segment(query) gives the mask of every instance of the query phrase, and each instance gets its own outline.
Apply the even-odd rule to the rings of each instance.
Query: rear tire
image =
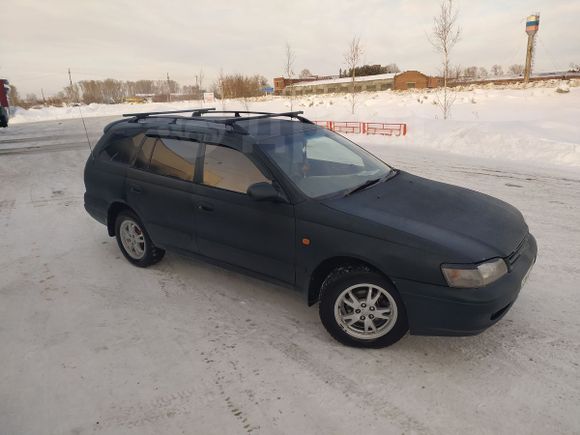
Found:
[[[366,268],[342,268],[332,272],[322,285],[319,306],[319,313],[322,323],[330,334],[338,341],[349,346],[371,348],[380,348],[392,345],[403,337],[408,330],[408,321],[404,304],[397,291],[390,281],[383,276]]]
[[[115,223],[115,234],[119,248],[127,260],[138,267],[147,267],[157,263],[163,258],[165,251],[155,246],[149,236],[144,226],[136,215],[132,212],[128,210],[123,210],[117,215]]]

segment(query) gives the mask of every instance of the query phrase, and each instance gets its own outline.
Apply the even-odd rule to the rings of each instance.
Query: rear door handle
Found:
[[[130,187],[130,191],[134,193],[142,193],[142,188],[139,186],[135,185],[131,185]]]
[[[205,202],[203,202],[198,205],[198,209],[202,211],[210,212],[214,210],[214,208],[212,204]]]

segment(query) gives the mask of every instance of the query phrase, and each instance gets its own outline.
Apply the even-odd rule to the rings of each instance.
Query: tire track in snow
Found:
[[[402,428],[407,433],[428,434],[432,433],[428,426],[403,411],[391,402],[382,397],[374,397],[372,393],[360,387],[356,381],[335,370],[324,363],[318,361],[309,353],[293,341],[289,342],[286,336],[282,336],[278,333],[280,326],[275,317],[260,318],[260,326],[261,340],[265,342],[302,368],[306,370],[323,383],[334,390],[338,390],[340,395],[347,391],[357,399],[357,408],[372,410],[373,414],[380,416]],[[226,330],[222,334],[213,334],[211,341],[214,345],[206,358],[216,380],[216,384],[222,395],[226,396],[225,372],[212,366],[217,361],[225,362],[229,361],[234,369],[227,372],[229,377],[238,375],[238,382],[247,380],[241,371],[237,370],[236,362],[227,351],[228,347],[224,341],[229,338]],[[203,297],[213,306],[228,307],[228,317],[234,322],[237,333],[246,336],[255,331],[253,325],[245,320],[249,315],[246,309],[235,304],[230,304],[229,296],[208,289],[203,291]],[[187,280],[175,271],[166,271],[170,276],[163,279],[163,286],[167,286],[168,281],[174,281],[175,286],[183,291],[188,286]],[[236,407],[240,414],[235,416],[243,416],[241,420],[250,425],[245,430],[252,429],[256,430],[259,426],[248,423],[249,418],[245,412]],[[313,331],[303,327],[296,321],[297,334],[312,337]],[[240,399],[231,399],[233,392],[227,392],[227,408],[232,409],[231,403],[239,403]],[[278,306],[278,311],[283,312],[282,307]],[[195,294],[200,296],[200,291]]]
[[[418,420],[407,414],[391,402],[387,401],[383,398],[373,397],[372,393],[360,387],[357,382],[335,371],[330,367],[317,361],[306,351],[294,342],[279,342],[271,344],[287,357],[294,361],[332,387],[346,392],[347,397],[354,395],[361,406],[365,409],[370,409],[377,415],[382,415],[388,420],[394,422],[404,429],[404,433],[429,434],[433,433],[428,427]]]

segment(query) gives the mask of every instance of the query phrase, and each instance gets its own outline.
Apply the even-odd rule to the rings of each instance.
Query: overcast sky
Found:
[[[74,80],[114,78],[126,80],[165,78],[166,73],[182,84],[193,84],[199,69],[203,68],[208,86],[220,71],[265,75],[269,81],[283,72],[285,42],[289,42],[296,53],[296,73],[305,67],[318,74],[337,74],[343,64],[343,54],[352,36],[358,34],[365,49],[364,63],[397,63],[401,69],[416,69],[432,74],[439,71],[439,61],[426,37],[438,8],[439,0],[294,0],[290,1],[142,0],[0,0],[0,77],[7,78],[24,94],[31,92],[39,94],[42,87],[47,95],[61,90],[67,83],[67,67],[71,67]],[[515,63],[524,63],[526,37],[524,30],[526,16],[539,10],[541,14],[535,69],[540,72],[567,68],[570,62],[580,63],[580,38],[577,33],[580,20],[580,0],[458,0],[463,37],[452,56],[452,63],[464,66],[475,65],[489,67],[496,63],[506,66]]]

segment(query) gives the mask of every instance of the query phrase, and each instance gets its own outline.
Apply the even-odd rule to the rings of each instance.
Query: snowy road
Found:
[[[580,171],[516,165],[507,161],[475,159],[398,145],[368,145],[369,149],[398,167],[425,176],[479,190],[506,200],[521,209],[539,243],[539,259],[517,303],[502,321],[479,337],[462,338],[407,337],[389,349],[361,350],[346,348],[333,341],[320,324],[316,308],[307,308],[299,295],[276,286],[169,253],[160,265],[142,271],[123,259],[113,238],[83,211],[82,169],[88,152],[79,120],[14,125],[0,133],[0,434],[7,434],[300,434],[480,434],[567,434],[580,432]],[[93,143],[108,118],[87,119]]]

